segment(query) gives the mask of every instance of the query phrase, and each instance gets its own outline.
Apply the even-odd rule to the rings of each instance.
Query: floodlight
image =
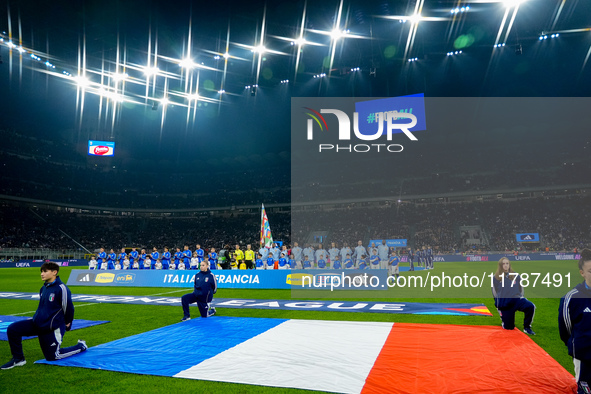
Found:
[[[159,72],[159,69],[156,67],[145,67],[144,70],[144,74],[149,77],[155,75]]]
[[[414,24],[419,23],[422,18],[420,14],[419,14],[416,13],[409,17],[408,16],[408,20],[412,23]]]
[[[260,45],[255,47],[250,51],[260,54],[264,54],[262,53],[266,52],[266,49],[264,45]]]
[[[79,76],[81,75],[74,77],[74,79],[79,87],[83,88],[87,87],[90,83],[89,79],[83,76]]]
[[[518,6],[526,0],[502,0],[506,8],[510,8]]]
[[[112,76],[113,80],[118,81],[124,80],[128,78],[128,74],[126,73],[114,73],[116,74],[112,74]]]
[[[185,58],[179,62],[179,66],[183,68],[191,69],[191,68],[195,67],[195,64],[192,59],[188,58]]]

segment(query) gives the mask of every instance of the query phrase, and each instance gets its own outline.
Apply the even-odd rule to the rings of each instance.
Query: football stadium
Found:
[[[580,0],[427,0],[233,1],[77,1],[48,2],[6,0],[0,8],[0,392],[168,392],[503,393],[591,393],[591,169],[589,125],[591,121],[591,2]]]

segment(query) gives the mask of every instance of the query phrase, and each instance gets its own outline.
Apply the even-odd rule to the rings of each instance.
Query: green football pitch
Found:
[[[290,290],[267,290],[219,289],[215,297],[224,298],[275,299],[312,299],[311,293],[322,299],[441,303],[470,303],[486,305],[494,316],[458,316],[275,310],[239,309],[218,308],[218,314],[227,316],[296,319],[399,322],[433,324],[484,325],[500,325],[500,318],[495,308],[490,289],[490,278],[486,277],[478,289],[462,286],[455,288],[430,287],[434,282],[429,277],[427,286],[419,288],[391,288],[385,291],[359,293],[318,291],[314,293],[308,291],[304,294],[294,293]],[[33,362],[43,358],[37,339],[23,341],[27,365],[0,372],[0,393],[29,392],[163,392],[244,393],[258,392],[271,393],[300,391],[296,390],[142,375],[87,369],[34,364]],[[514,262],[513,267],[516,272],[533,274],[525,295],[537,306],[533,326],[536,335],[531,338],[569,372],[573,373],[572,361],[558,335],[558,309],[560,297],[582,280],[575,260],[554,262],[542,261]],[[90,347],[180,322],[182,315],[181,307],[160,305],[136,305],[76,302],[75,319],[106,320],[110,323],[66,333],[63,346],[72,346],[80,339],[84,339]],[[496,262],[475,263],[436,263],[434,271],[402,272],[402,277],[419,276],[426,280],[428,276],[464,276],[481,278],[496,270]],[[38,292],[42,284],[38,268],[6,268],[0,270],[0,292]],[[179,297],[192,289],[70,286],[73,294],[87,294]],[[0,314],[32,317],[39,301],[29,300],[0,299]],[[0,364],[11,359],[8,342],[1,341],[0,346]],[[64,267],[59,271],[65,283],[73,267]],[[522,315],[519,311],[516,316],[517,328],[522,329]],[[227,365],[229,369],[240,369],[240,365]]]

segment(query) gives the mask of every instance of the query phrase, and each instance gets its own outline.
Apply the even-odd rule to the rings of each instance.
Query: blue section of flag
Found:
[[[8,326],[14,322],[19,321],[30,319],[30,317],[14,316],[0,316],[0,340],[4,341],[8,340],[6,333]],[[89,327],[100,324],[109,323],[109,321],[95,321],[79,319],[75,319],[72,323],[72,330],[75,330]],[[35,336],[30,336],[26,337],[23,337],[23,339],[29,339],[37,337]]]
[[[52,361],[40,360],[35,363],[109,370],[113,371],[163,376],[172,376],[239,344],[248,340],[286,321],[286,319],[242,318],[215,316],[207,319],[198,318],[92,347],[87,351],[59,361]],[[240,366],[228,366],[228,368],[240,368]]]
[[[426,122],[424,98],[424,93],[405,96],[380,99],[355,103],[355,110],[358,114],[358,124],[360,133],[364,135],[372,135],[376,133],[378,129],[378,117],[377,113],[395,111],[407,113],[412,113],[417,119],[417,123],[413,128],[409,128],[410,132],[426,130]],[[407,118],[400,118],[392,122],[398,124],[408,124],[411,120]],[[383,130],[382,135],[387,134],[387,125],[386,118],[384,115]],[[391,133],[401,133],[401,129],[394,129]]]

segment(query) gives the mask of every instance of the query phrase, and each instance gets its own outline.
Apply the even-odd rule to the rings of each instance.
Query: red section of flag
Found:
[[[395,323],[374,365],[367,378],[362,393],[546,393],[551,394],[576,392],[576,383],[572,375],[525,334],[518,330],[505,330],[498,326],[474,326]]]

